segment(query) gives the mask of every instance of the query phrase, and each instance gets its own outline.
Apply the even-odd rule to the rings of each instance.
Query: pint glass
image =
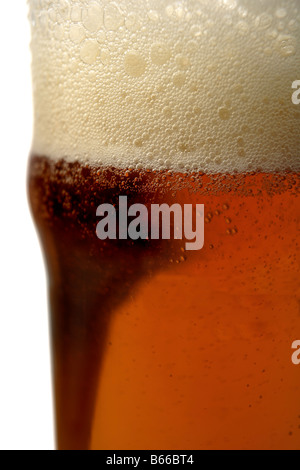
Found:
[[[31,207],[43,248],[48,276],[55,409],[58,449],[150,450],[207,449],[300,449],[300,370],[297,346],[300,338],[298,241],[299,218],[300,108],[293,98],[300,60],[300,12],[298,0],[115,0],[29,0],[32,35],[32,63],[35,121],[29,168],[29,190]],[[190,229],[197,239],[197,215],[201,220],[202,240],[187,241],[184,210],[190,210],[193,217]],[[155,228],[150,210],[160,210],[158,219],[167,226]],[[182,221],[182,236],[177,232]]]

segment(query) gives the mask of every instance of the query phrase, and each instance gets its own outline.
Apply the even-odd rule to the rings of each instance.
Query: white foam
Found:
[[[35,121],[33,152],[56,159],[81,160],[92,164],[142,168],[217,171],[248,171],[258,169],[269,171],[289,168],[300,170],[300,147],[299,128],[300,107],[292,103],[292,83],[299,78],[300,50],[300,6],[298,0],[139,0],[113,1],[105,0],[29,0],[32,38]]]

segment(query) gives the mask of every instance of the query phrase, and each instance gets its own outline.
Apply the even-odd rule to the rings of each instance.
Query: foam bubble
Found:
[[[109,2],[105,0],[29,0],[32,36],[35,119],[33,152],[56,159],[79,160],[94,164],[136,168],[171,169],[187,171],[221,172],[286,169],[299,170],[299,126],[300,108],[292,104],[292,83],[298,78],[300,58],[300,20],[298,12],[298,0],[186,0],[177,1],[167,0],[118,0]]]

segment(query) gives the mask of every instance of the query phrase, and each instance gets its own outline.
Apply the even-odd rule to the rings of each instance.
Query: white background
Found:
[[[45,271],[38,240],[28,207],[26,192],[26,176],[28,155],[30,150],[32,127],[32,114],[29,40],[30,36],[26,0],[8,1],[1,1],[0,56],[0,91],[1,95],[0,108],[0,166],[0,287],[0,450],[43,450],[54,449],[53,430],[48,325]]]

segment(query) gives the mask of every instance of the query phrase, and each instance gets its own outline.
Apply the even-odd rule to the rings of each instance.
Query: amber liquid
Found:
[[[292,363],[292,342],[300,338],[298,241],[299,217],[299,174],[200,175],[187,175],[165,172],[96,169],[78,164],[54,163],[44,157],[31,157],[29,180],[31,205],[44,250],[49,281],[53,367],[58,449],[152,450],[237,449],[300,449],[300,369]],[[103,203],[118,204],[119,195],[128,195],[129,203],[205,204],[205,248],[197,252],[185,252],[184,241],[100,241],[96,236],[96,207]]]

